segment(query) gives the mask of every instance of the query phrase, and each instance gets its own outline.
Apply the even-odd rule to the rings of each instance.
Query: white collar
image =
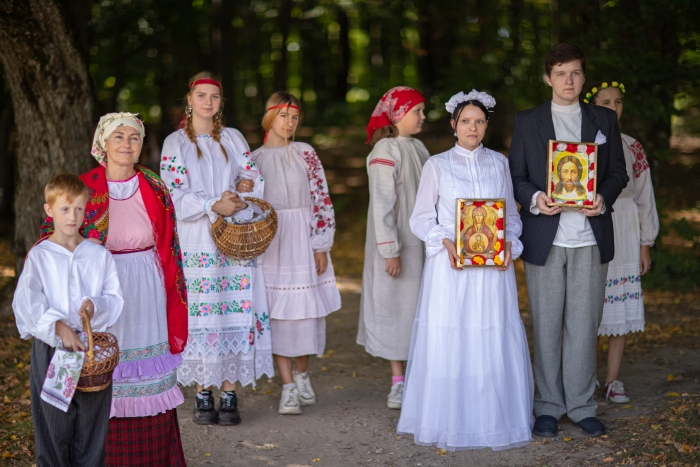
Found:
[[[139,189],[139,183],[138,174],[134,174],[133,176],[125,180],[107,180],[110,198],[116,200],[124,200],[130,198]]]
[[[581,109],[578,101],[571,105],[567,106],[558,105],[552,101],[551,106],[551,110],[558,113],[563,114],[571,114],[580,113]]]
[[[454,149],[457,154],[462,156],[469,157],[473,157],[478,155],[482,153],[485,148],[482,143],[473,151],[464,148],[457,143],[455,143]]]

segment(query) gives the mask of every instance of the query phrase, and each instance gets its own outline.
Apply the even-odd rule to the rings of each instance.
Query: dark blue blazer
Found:
[[[509,154],[509,162],[513,183],[515,199],[521,204],[520,213],[523,225],[523,231],[520,239],[524,245],[523,260],[535,265],[545,265],[558,228],[560,215],[533,215],[529,209],[533,195],[538,191],[547,192],[548,140],[556,140],[551,109],[551,100],[539,106],[520,112],[515,116],[514,131]],[[618,127],[616,113],[604,107],[591,105],[581,102],[582,117],[581,142],[594,142],[599,130],[606,138],[607,142],[598,146],[597,167],[597,191],[604,199],[606,210],[605,214],[588,218],[599,249],[602,264],[611,261],[614,256],[614,240],[612,214],[615,201],[628,182],[620,132]]]

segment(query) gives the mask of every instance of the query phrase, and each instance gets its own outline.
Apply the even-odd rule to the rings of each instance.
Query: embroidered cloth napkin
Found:
[[[77,351],[75,352],[64,350],[60,342],[56,349],[47,371],[46,378],[41,393],[41,399],[63,411],[67,412],[75,392],[82,368],[85,355],[84,351]],[[87,334],[83,332],[79,334],[80,341],[87,346]]]

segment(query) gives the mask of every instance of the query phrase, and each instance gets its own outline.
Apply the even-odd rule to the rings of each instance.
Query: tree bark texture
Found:
[[[43,188],[52,175],[68,172],[78,174],[95,165],[90,153],[93,124],[93,101],[91,83],[86,63],[81,52],[75,29],[68,20],[67,9],[62,2],[53,0],[0,0],[0,61],[11,92],[18,138],[16,149],[17,175],[14,204],[15,212],[14,250],[21,259],[38,238],[40,225],[45,215],[43,209],[44,199]]]

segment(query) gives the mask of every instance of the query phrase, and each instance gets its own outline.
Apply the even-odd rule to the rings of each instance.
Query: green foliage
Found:
[[[648,289],[659,289],[686,292],[696,290],[700,285],[700,231],[684,218],[676,221],[668,222],[664,203],[661,201],[659,210],[661,226],[655,247],[651,249],[652,267],[643,279],[643,288]],[[681,245],[677,247],[665,244],[664,238],[670,238]]]
[[[598,3],[587,0],[506,0],[487,2],[472,0],[362,0],[346,1],[278,0],[167,2],[148,0],[117,0],[95,2],[92,8],[90,66],[101,111],[128,110],[141,112],[147,123],[172,128],[182,114],[182,102],[188,78],[204,68],[222,74],[228,121],[249,133],[257,131],[267,96],[284,87],[303,99],[306,125],[363,126],[380,96],[390,87],[402,84],[418,87],[429,97],[428,119],[447,118],[443,104],[456,91],[474,88],[491,92],[499,102],[486,142],[493,147],[507,147],[513,113],[540,103],[552,96],[543,79],[543,57],[553,44],[566,41],[581,45],[588,57],[588,82],[613,79],[627,84],[624,124],[626,131],[641,140],[650,156],[665,158],[676,93],[697,90],[700,78],[697,18],[700,14],[700,2],[693,0],[618,0]]]

